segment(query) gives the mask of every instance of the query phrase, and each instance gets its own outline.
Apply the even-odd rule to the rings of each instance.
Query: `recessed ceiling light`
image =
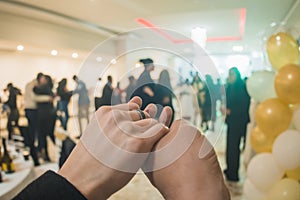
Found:
[[[98,56],[96,59],[97,62],[101,62],[102,61],[102,57]]]
[[[111,62],[111,64],[116,64],[117,63],[116,59],[112,59]]]
[[[272,22],[270,25],[272,27],[274,27],[278,24],[276,22]]]
[[[51,53],[52,56],[54,56],[58,55],[58,51],[56,50],[52,50]]]
[[[23,51],[24,50],[24,46],[20,45],[18,45],[17,48],[18,51]]]
[[[135,65],[136,68],[138,68],[142,66],[140,62],[137,62]]]
[[[72,54],[72,58],[78,58],[78,54],[75,52],[73,53]]]
[[[238,52],[242,52],[244,49],[244,47],[240,45],[235,45],[237,46],[233,46],[232,49],[233,51]]]

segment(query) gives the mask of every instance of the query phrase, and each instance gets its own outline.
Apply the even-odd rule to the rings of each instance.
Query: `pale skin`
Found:
[[[206,139],[199,131],[182,120],[176,120],[170,129],[170,132],[166,135],[155,145],[154,150],[159,150],[165,146],[174,138],[176,134],[183,134],[196,133],[196,137],[194,138],[193,142],[184,154],[177,160],[175,162],[164,168],[159,170],[147,173],[146,174],[153,186],[155,186],[167,200],[183,200],[181,199],[190,200],[229,200],[230,196],[227,188],[225,185],[223,175],[220,168],[215,151]],[[205,149],[201,149],[201,145],[205,142]],[[199,155],[200,148],[202,152],[200,159]]]
[[[150,152],[156,142],[163,136],[169,132],[169,128],[163,124],[151,118],[152,113],[151,108],[155,105],[149,105],[145,110],[146,118],[148,119],[140,120],[139,114],[135,110],[140,108],[142,102],[139,97],[134,97],[126,106],[122,105],[116,105],[118,109],[114,109],[114,115],[111,107],[105,107],[101,108],[96,112],[96,116],[107,136],[113,143],[123,149],[131,152],[140,153]],[[131,180],[135,173],[129,173],[118,171],[108,167],[97,160],[88,152],[81,142],[79,142],[66,162],[58,173],[70,182],[88,199],[97,199],[104,200],[123,187]],[[161,127],[159,131],[155,133],[148,133],[149,137],[142,136],[144,138],[133,137],[127,134],[123,133],[115,123],[115,116],[120,124],[123,122],[130,126],[137,124],[144,128],[145,133],[151,126],[160,124]],[[166,113],[167,119],[170,119],[172,112],[170,108],[167,108],[163,111]],[[129,157],[127,162],[134,162]],[[109,154],[110,149],[106,149],[106,153]],[[135,170],[137,171],[143,163]],[[168,123],[168,120],[164,120]]]
[[[228,191],[225,185],[215,152],[212,150],[207,156],[202,159],[198,158],[199,147],[205,138],[199,133],[192,145],[180,158],[169,166],[163,169],[146,174],[152,183],[162,194],[167,199],[229,199]],[[104,134],[116,145],[127,151],[138,153],[147,153],[156,148],[160,148],[169,142],[176,133],[179,122],[175,122],[170,129],[167,126],[170,122],[172,111],[168,106],[163,110],[164,116],[157,121],[152,119],[155,115],[155,105],[148,105],[144,111],[146,115],[146,119],[140,120],[139,114],[135,110],[140,108],[142,102],[139,97],[134,97],[128,104],[118,105],[119,111],[113,114],[111,107],[105,107],[101,108],[96,112],[96,116],[99,122],[104,121],[101,125],[104,130],[110,130]],[[82,142],[79,142],[74,149],[68,159],[58,173],[65,178],[71,183],[88,199],[98,199],[103,200],[108,198],[127,184],[133,177],[136,173],[129,173],[116,170],[108,167],[93,157],[85,147]],[[137,130],[138,134],[142,135],[142,138],[131,136],[122,132],[119,127],[114,124],[113,116],[117,113],[123,113],[118,116],[118,120],[123,122],[130,126],[136,124],[144,128]],[[149,132],[150,126],[161,126],[158,132]],[[129,158],[123,162],[134,162],[133,158]],[[144,164],[140,163],[136,171]],[[144,137],[146,132],[149,137]],[[105,153],[110,154],[109,149]]]

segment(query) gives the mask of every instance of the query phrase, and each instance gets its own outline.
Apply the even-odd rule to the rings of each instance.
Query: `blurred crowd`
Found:
[[[75,95],[78,97],[77,106],[77,113],[73,113],[73,117],[77,117],[79,126],[79,133],[78,138],[82,135],[83,129],[83,119],[88,123],[90,114],[95,110],[92,107],[93,103],[96,110],[102,106],[121,104],[129,101],[132,97],[137,96],[142,97],[143,103],[140,109],[144,109],[148,104],[152,103],[157,105],[157,111],[156,116],[160,116],[163,107],[168,106],[173,110],[173,116],[172,121],[176,118],[182,118],[189,121],[202,130],[203,132],[207,130],[214,131],[216,118],[218,112],[222,112],[224,117],[226,114],[227,136],[226,158],[227,168],[224,172],[227,180],[234,182],[240,180],[238,175],[240,152],[240,145],[241,141],[245,142],[246,134],[246,127],[249,121],[248,109],[249,111],[250,98],[246,89],[245,82],[242,78],[237,68],[230,68],[226,85],[221,84],[220,78],[214,82],[213,78],[209,75],[201,77],[198,72],[190,72],[190,77],[180,81],[173,86],[168,69],[161,69],[158,79],[154,81],[150,73],[156,69],[152,59],[148,58],[139,60],[144,66],[144,70],[137,78],[133,76],[128,76],[128,85],[124,88],[120,88],[119,81],[114,87],[113,77],[109,75],[106,81],[101,78],[98,81],[102,83],[103,87],[96,89],[99,95],[94,97],[94,102],[91,101],[88,89],[85,83],[75,75],[72,77],[77,86],[71,90],[67,87],[68,83],[66,77],[55,84],[51,76],[42,73],[38,73],[35,79],[26,84],[24,93],[10,82],[4,90],[7,95],[7,100],[2,99],[2,110],[7,113],[7,124],[8,138],[11,139],[14,133],[14,127],[18,127],[22,133],[26,129],[27,144],[30,148],[30,153],[35,164],[38,165],[41,158],[46,162],[50,161],[47,136],[54,145],[56,142],[54,132],[55,126],[61,126],[64,130],[68,131],[68,123],[70,116],[68,109],[71,97]],[[23,127],[19,125],[20,109],[24,109],[26,118],[29,126]],[[17,106],[17,96],[23,95],[23,104],[22,108]],[[226,105],[222,106],[216,106],[222,102],[226,101]]]

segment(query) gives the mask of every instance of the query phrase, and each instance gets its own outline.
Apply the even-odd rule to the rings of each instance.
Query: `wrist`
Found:
[[[74,149],[68,159],[59,171],[58,173],[65,178],[83,195],[88,199],[93,199],[106,200],[111,194],[105,193],[108,191],[105,189],[105,176],[102,172],[101,168],[101,164],[89,154],[80,141]],[[77,156],[72,156],[72,154],[75,155]]]

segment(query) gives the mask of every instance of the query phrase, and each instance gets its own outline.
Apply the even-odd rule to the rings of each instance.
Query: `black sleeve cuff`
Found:
[[[57,199],[57,200],[61,199],[72,200],[86,200],[86,198],[69,182],[63,177],[59,175],[52,171],[48,171],[45,173],[37,179],[30,184],[22,191],[15,197],[14,196],[13,200],[29,200],[27,199],[34,200],[52,200]]]

